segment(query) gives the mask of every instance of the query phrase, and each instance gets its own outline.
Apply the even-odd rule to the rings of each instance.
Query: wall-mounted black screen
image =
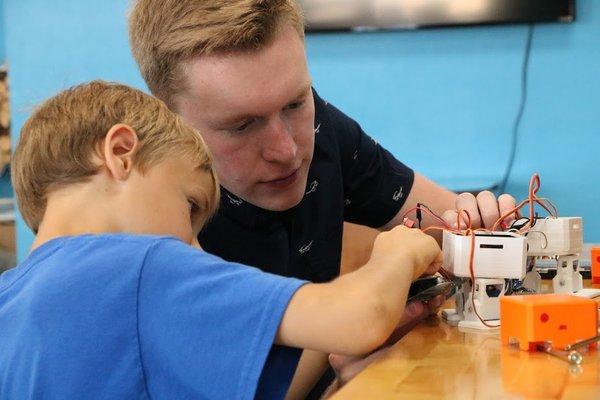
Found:
[[[575,14],[575,0],[298,0],[305,12],[309,31],[393,29],[412,29],[426,27],[475,25],[509,23],[549,22],[573,22]]]

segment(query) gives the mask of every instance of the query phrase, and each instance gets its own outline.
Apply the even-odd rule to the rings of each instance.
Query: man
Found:
[[[511,196],[494,197],[489,191],[475,197],[468,194],[458,196],[428,180],[401,163],[361,130],[359,125],[320,97],[313,89],[304,50],[304,23],[298,6],[291,0],[234,0],[230,1],[156,0],[138,0],[130,16],[130,40],[134,56],[151,91],[201,133],[214,156],[214,164],[223,189],[220,210],[198,239],[206,250],[229,260],[256,266],[268,272],[320,282],[331,280],[339,274],[343,224],[347,221],[385,230],[402,223],[404,213],[420,202],[439,213],[458,208],[468,209],[474,226],[490,226],[502,212],[515,206]],[[434,219],[424,216],[423,227],[435,224]],[[447,211],[444,216],[450,219],[455,212]],[[423,315],[423,306],[416,314]]]

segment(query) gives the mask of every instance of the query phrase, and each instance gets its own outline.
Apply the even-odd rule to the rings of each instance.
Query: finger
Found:
[[[442,267],[443,261],[443,252],[439,251],[437,256],[435,260],[431,263],[424,273],[424,275],[432,275],[438,272],[441,267]]]
[[[390,349],[389,347],[386,347],[374,352],[368,356],[364,358],[356,358],[351,362],[345,365],[345,367],[336,372],[341,385],[345,384],[365,369],[365,368],[378,359],[382,358],[384,356],[388,353]]]
[[[338,376],[341,385],[345,384],[353,378],[368,366],[370,362],[365,357],[364,359],[360,359],[350,364],[344,368],[339,371]]]
[[[494,224],[500,217],[498,203],[495,196],[492,192],[488,191],[482,191],[476,196],[480,216],[481,216],[483,225],[480,227],[491,228]]]
[[[516,201],[514,197],[508,194],[503,194],[498,197],[498,203],[501,216],[504,215],[514,209],[516,205]],[[511,214],[504,219],[504,222],[509,225],[515,220],[519,218],[518,211]]]
[[[477,204],[477,200],[473,194],[466,192],[458,195],[456,202],[456,210],[464,210],[468,212],[471,220],[472,227],[477,228],[481,226],[481,220]],[[467,220],[466,216],[461,212],[461,219],[466,222]]]
[[[458,214],[456,210],[447,210],[442,214],[442,218],[446,224],[448,226],[453,229],[463,229],[464,224],[461,223],[461,227],[457,226],[457,214]]]
[[[422,318],[425,313],[425,304],[421,301],[412,301],[407,303],[402,316],[397,326],[402,326],[414,321],[416,319]]]
[[[363,358],[362,357],[354,356],[349,356],[338,354],[329,354],[329,363],[336,373],[339,373],[342,369],[355,362]]]
[[[444,295],[438,295],[432,299],[427,302],[427,304],[430,315],[436,314],[438,310],[446,300]]]
[[[447,210],[442,214],[442,218],[447,224],[450,228],[455,229],[463,230],[467,229],[466,216],[463,212],[461,215],[460,226],[457,226],[457,222],[458,210]]]

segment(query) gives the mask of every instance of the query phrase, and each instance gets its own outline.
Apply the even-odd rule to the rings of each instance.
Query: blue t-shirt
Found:
[[[228,262],[168,237],[110,234],[67,237],[51,240],[33,251],[26,261],[0,276],[0,399],[242,399],[283,397],[288,388],[300,354],[300,350],[273,345],[274,337],[291,296],[305,282],[264,273],[254,268]]]

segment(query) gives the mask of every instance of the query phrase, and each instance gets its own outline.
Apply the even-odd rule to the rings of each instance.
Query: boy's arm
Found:
[[[350,355],[358,355],[368,353],[383,344],[396,327],[402,315],[411,281],[433,266],[435,270],[441,261],[441,255],[439,247],[433,239],[418,230],[413,230],[403,227],[397,227],[391,231],[380,235],[376,241],[371,258],[365,266],[358,270],[325,284],[309,284],[302,287],[294,294],[287,308],[277,333],[276,342],[280,344],[331,353]]]

